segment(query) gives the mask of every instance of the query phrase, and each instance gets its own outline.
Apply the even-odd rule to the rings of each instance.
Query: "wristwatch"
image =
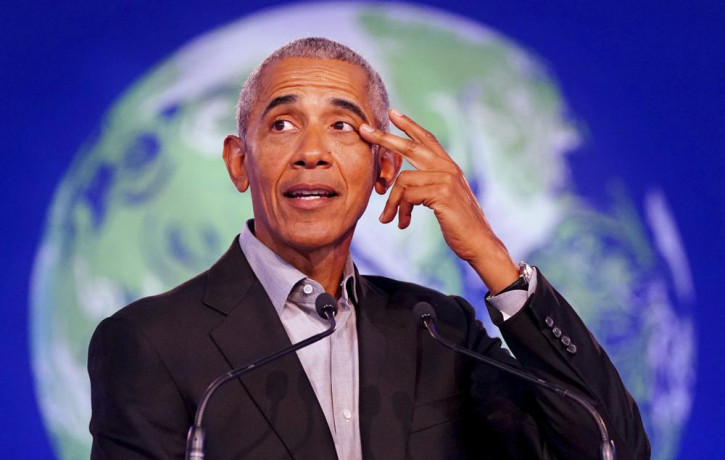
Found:
[[[497,295],[510,291],[517,290],[528,290],[530,280],[533,272],[531,266],[524,261],[520,261],[518,265],[519,277],[518,279],[498,293]]]

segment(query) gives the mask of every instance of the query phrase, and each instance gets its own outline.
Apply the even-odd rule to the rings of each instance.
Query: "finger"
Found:
[[[414,187],[421,187],[431,185],[439,185],[452,182],[454,178],[451,173],[436,171],[412,171],[408,170],[400,173],[390,192],[388,199],[380,217],[380,221],[384,223],[388,223],[393,220],[401,201],[402,195],[407,189]]]
[[[380,222],[386,224],[392,221],[395,216],[403,193],[405,189],[403,186],[401,186],[396,182],[390,192],[387,200],[379,218]]]
[[[407,200],[403,199],[399,204],[398,215],[398,228],[403,229],[407,228],[410,224],[412,219],[412,212],[415,205]]]
[[[389,151],[400,154],[410,162],[416,169],[423,170],[431,170],[442,169],[441,156],[437,155],[420,143],[410,139],[405,139],[390,133],[379,130],[367,124],[361,124],[359,128],[359,133],[365,141],[375,145],[378,145]]]
[[[398,213],[398,227],[402,229],[406,228],[410,223],[412,211],[414,204],[405,199],[405,194],[411,190],[397,183],[391,192],[380,218],[381,223],[390,223]]]
[[[389,117],[393,124],[407,135],[413,140],[423,145],[439,156],[446,159],[450,159],[450,157],[440,143],[434,134],[422,127],[410,118],[393,108],[389,113]]]
[[[438,188],[435,184],[423,186],[407,188],[402,191],[398,206],[398,228],[403,229],[408,227],[412,220],[412,212],[414,207],[418,205],[423,205],[432,209],[436,200],[435,193]]]
[[[453,182],[455,178],[452,173],[445,171],[425,171],[408,170],[400,172],[395,183],[405,187],[428,185],[438,183],[446,183]]]

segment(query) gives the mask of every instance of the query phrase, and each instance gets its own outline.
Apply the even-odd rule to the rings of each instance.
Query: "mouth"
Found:
[[[301,184],[289,188],[282,194],[287,198],[298,200],[307,201],[321,200],[333,198],[340,195],[333,189],[327,186]]]

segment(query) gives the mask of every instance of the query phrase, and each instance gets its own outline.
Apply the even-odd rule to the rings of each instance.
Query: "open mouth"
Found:
[[[303,200],[315,200],[327,198],[332,198],[338,196],[337,192],[328,188],[316,188],[294,187],[284,192],[284,197]]]

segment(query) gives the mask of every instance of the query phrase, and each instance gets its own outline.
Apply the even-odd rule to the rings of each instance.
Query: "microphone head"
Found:
[[[328,293],[324,292],[317,297],[315,303],[316,311],[323,319],[328,320],[327,312],[331,312],[333,316],[336,316],[338,309],[337,301],[333,296]]]
[[[429,318],[434,324],[437,318],[435,311],[431,304],[427,302],[423,301],[417,303],[413,308],[413,313],[417,320],[420,327],[425,327],[424,321]]]

